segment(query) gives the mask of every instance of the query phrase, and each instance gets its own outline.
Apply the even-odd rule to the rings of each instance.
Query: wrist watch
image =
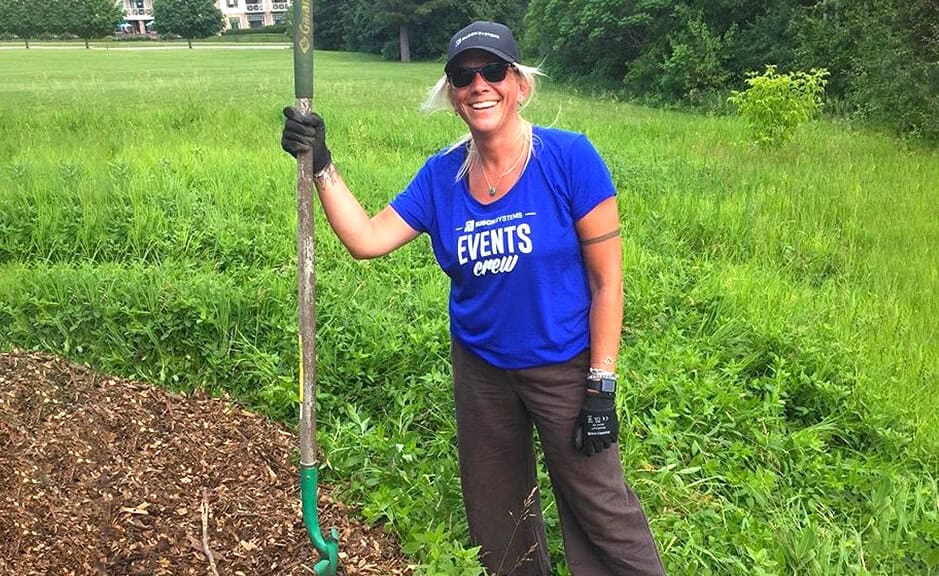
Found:
[[[588,393],[593,393],[607,397],[614,397],[616,390],[617,375],[615,373],[603,370],[591,368],[587,377],[587,385]]]

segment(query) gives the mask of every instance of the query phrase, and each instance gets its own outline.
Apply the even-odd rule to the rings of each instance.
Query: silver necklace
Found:
[[[488,188],[488,195],[493,198],[496,194],[496,190],[503,177],[513,171],[518,165],[526,149],[527,148],[523,145],[520,153],[518,157],[511,167],[497,178],[495,185],[490,182],[486,168],[482,160],[482,155],[479,156],[479,160]]]

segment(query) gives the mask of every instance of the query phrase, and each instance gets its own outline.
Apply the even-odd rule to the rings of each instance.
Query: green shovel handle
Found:
[[[294,0],[293,5],[293,29],[295,98],[313,99],[313,5],[312,0]]]

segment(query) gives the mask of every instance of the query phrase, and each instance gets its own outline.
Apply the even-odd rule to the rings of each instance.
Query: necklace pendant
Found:
[[[493,186],[489,186],[488,191],[488,193],[490,197],[495,196],[496,192],[496,188]]]

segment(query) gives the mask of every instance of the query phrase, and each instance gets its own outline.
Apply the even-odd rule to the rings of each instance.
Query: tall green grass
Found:
[[[938,154],[832,124],[815,123],[784,149],[770,153],[747,146],[740,121],[664,112],[578,96],[549,86],[529,110],[533,121],[586,132],[604,155],[617,183],[624,235],[627,302],[621,370],[627,385],[618,400],[623,423],[619,445],[629,480],[641,495],[671,574],[939,574],[939,303]],[[290,52],[162,51],[0,51],[0,346],[40,347],[171,387],[226,392],[287,423],[296,418],[296,350],[294,164],[279,148],[280,108],[292,101]],[[348,257],[320,215],[317,221],[318,414],[327,475],[367,520],[388,524],[429,574],[477,574],[463,524],[448,373],[447,287],[424,238],[379,261],[357,262]],[[344,175],[369,211],[379,210],[407,183],[425,157],[461,135],[461,123],[451,115],[421,116],[416,107],[441,70],[438,64],[391,65],[362,55],[318,53],[315,107],[328,119],[330,145]],[[544,490],[558,574],[565,574],[556,515]]]

